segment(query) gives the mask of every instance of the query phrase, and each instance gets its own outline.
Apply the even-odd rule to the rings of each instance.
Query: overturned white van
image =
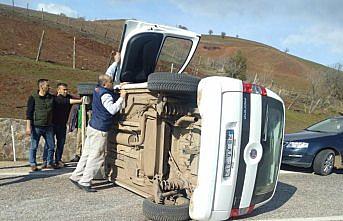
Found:
[[[247,214],[255,208],[268,202],[274,194],[277,182],[280,164],[284,131],[284,104],[280,97],[268,89],[227,77],[208,77],[202,79],[182,73],[191,59],[200,40],[200,36],[192,32],[176,28],[134,21],[127,21],[124,28],[121,51],[122,61],[115,78],[116,82],[131,82],[121,87],[127,91],[124,108],[118,115],[115,130],[109,138],[109,144],[105,166],[108,176],[113,182],[146,198],[143,204],[143,212],[146,217],[153,220],[225,220],[231,217]],[[172,63],[173,73],[168,72]]]

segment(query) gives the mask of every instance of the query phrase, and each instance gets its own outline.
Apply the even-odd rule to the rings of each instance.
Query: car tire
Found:
[[[181,221],[190,220],[189,211],[189,204],[177,205],[169,205],[157,204],[151,199],[148,198],[143,201],[143,205],[142,207],[144,216],[149,219],[151,220],[160,221]]]
[[[97,83],[79,83],[77,86],[77,90],[79,95],[82,95],[87,96],[92,95],[94,90],[97,85]]]
[[[334,151],[326,149],[319,152],[316,156],[313,163],[313,170],[316,174],[324,176],[328,175],[332,172],[334,165],[335,154]]]
[[[163,92],[168,92],[186,94],[196,94],[198,85],[200,81],[200,78],[190,75],[186,74],[170,73],[166,73],[160,72],[162,73],[153,73],[148,76],[148,88],[150,91]]]

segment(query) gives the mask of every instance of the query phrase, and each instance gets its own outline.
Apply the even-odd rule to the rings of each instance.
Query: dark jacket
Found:
[[[26,117],[29,121],[30,119],[33,126],[51,126],[52,124],[53,110],[53,96],[49,93],[44,96],[41,96],[37,93],[39,92],[35,92],[28,98]]]

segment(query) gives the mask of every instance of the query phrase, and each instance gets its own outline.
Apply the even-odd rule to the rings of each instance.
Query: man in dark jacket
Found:
[[[54,137],[56,137],[56,142],[55,161],[56,167],[63,167],[64,163],[62,162],[62,158],[66,137],[66,126],[68,118],[72,104],[78,104],[82,103],[82,99],[74,99],[68,92],[68,85],[65,83],[57,83],[57,94],[54,98],[53,113],[53,125]],[[48,149],[46,144],[45,146],[43,156],[43,164],[42,168],[47,168],[47,151]]]
[[[120,95],[113,93],[113,85],[112,78],[108,75],[100,75],[98,85],[93,92],[92,111],[91,119],[87,128],[87,135],[81,157],[76,168],[69,179],[80,188],[88,192],[96,192],[96,190],[91,187],[91,181],[100,168],[104,161],[105,148],[107,144],[107,140],[108,132],[113,125],[114,121],[114,116],[121,108],[125,94],[123,90]]]
[[[27,122],[26,129],[26,133],[31,136],[31,145],[29,151],[29,161],[32,171],[37,171],[36,154],[39,142],[41,136],[43,136],[47,145],[48,154],[47,155],[47,168],[55,168],[55,165],[53,163],[54,148],[52,120],[53,114],[53,96],[49,92],[49,81],[46,79],[38,79],[38,91],[33,93],[28,99],[26,116]]]

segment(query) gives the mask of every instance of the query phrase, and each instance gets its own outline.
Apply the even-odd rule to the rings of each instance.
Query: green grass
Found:
[[[3,92],[0,97],[0,117],[23,118],[25,117],[25,108],[27,97],[36,89],[36,81],[40,78],[46,78],[50,80],[50,85],[54,88],[58,82],[66,82],[71,90],[75,93],[77,84],[80,82],[94,82],[96,79],[99,73],[95,72],[76,69],[56,64],[45,62],[36,62],[33,60],[28,58],[15,56],[0,56],[0,86]],[[295,111],[287,110],[286,113],[286,133],[298,131],[307,127],[312,124],[328,117],[331,114],[323,114],[319,113],[311,114],[307,114]]]
[[[90,71],[86,71],[78,69],[74,69],[60,65],[46,62],[36,62],[36,61],[25,57],[11,56],[0,56],[0,86],[1,90],[0,103],[0,117],[19,118],[25,118],[26,103],[29,96],[37,87],[37,80],[41,78],[45,78],[50,80],[50,85],[53,90],[58,82],[63,82],[68,84],[72,93],[76,93],[76,87],[79,82],[95,82],[99,73]]]

